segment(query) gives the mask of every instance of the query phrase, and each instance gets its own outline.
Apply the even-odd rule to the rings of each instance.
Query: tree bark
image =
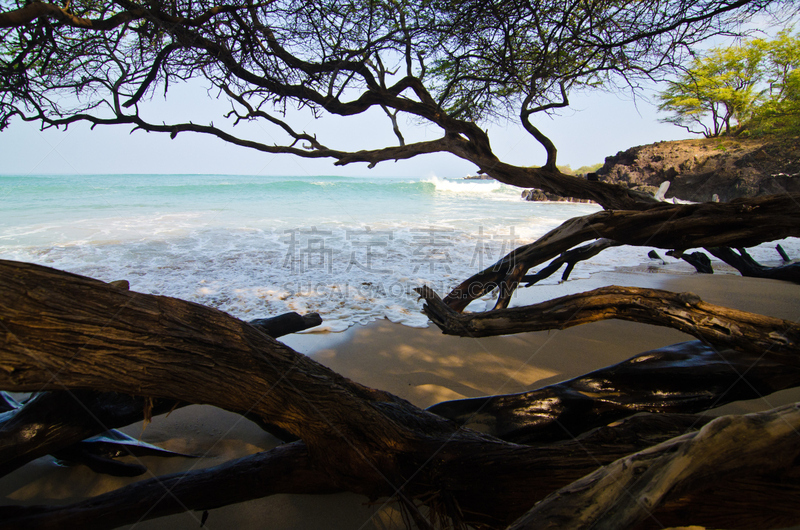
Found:
[[[645,352],[623,362],[562,382],[526,392],[447,401],[431,406],[427,410],[472,428],[514,443],[538,444],[573,438],[593,429],[641,412],[694,414],[735,401],[764,397],[776,391],[800,386],[800,363],[787,364],[783,355],[771,356],[772,351],[750,354],[705,345],[699,341],[692,341]]]
[[[532,447],[510,443],[467,428],[418,408],[397,397],[350,381],[269,337],[248,324],[213,309],[178,300],[115,289],[105,283],[35,265],[0,261],[0,330],[0,388],[22,391],[49,389],[92,389],[214,405],[234,411],[248,410],[300,437],[302,441],[290,446],[304,480],[289,479],[290,485],[316,492],[345,490],[373,497],[392,497],[408,510],[420,502],[430,507],[432,519],[449,518],[454,525],[467,524],[494,528],[507,525],[526,512],[535,502],[605,463],[620,457],[618,445],[601,443],[589,454],[580,441]],[[3,523],[10,526],[33,516],[37,509],[8,508]],[[136,495],[120,491],[121,511],[139,516]],[[68,505],[60,512],[44,508],[54,522],[77,507]],[[281,452],[265,454],[265,458],[287,456]],[[78,509],[92,509],[92,499]],[[261,482],[267,493],[275,485]],[[184,509],[178,500],[170,510]],[[156,493],[141,491],[142,497]]]
[[[30,461],[50,453],[66,450],[71,445],[108,430],[120,427],[185,406],[187,403],[166,399],[152,400],[146,403],[143,398],[118,393],[76,389],[69,392],[61,391],[43,392],[33,397],[20,408],[0,419],[0,478]],[[276,317],[254,320],[249,323],[273,338],[318,326],[322,319],[315,313],[301,316],[293,311]],[[267,431],[285,441],[293,439],[290,434],[264,422],[258,417],[250,413],[249,418],[258,423]],[[127,291],[127,282],[110,282],[110,286]]]
[[[800,263],[795,263],[774,267],[766,267],[753,260],[744,248],[738,248],[736,252],[728,247],[706,248],[711,254],[738,270],[742,276],[773,279],[800,283]]]
[[[599,238],[606,238],[627,245],[648,246],[681,251],[698,247],[748,247],[767,241],[800,235],[800,193],[733,201],[729,203],[709,203],[682,205],[661,204],[644,211],[605,211],[567,221],[535,242],[518,248],[493,265],[464,281],[444,298],[445,303],[457,311],[462,311],[471,302],[496,288],[509,292],[514,289],[530,268],[545,262],[581,243]]]
[[[607,530],[632,527],[651,516],[664,501],[696,488],[699,483],[713,483],[724,480],[733,473],[754,472],[760,474],[794,467],[800,452],[797,435],[800,424],[800,405],[794,404],[768,412],[741,416],[724,416],[706,425],[700,431],[679,437],[644,451],[621,459],[550,495],[511,526],[509,530],[560,528]]]
[[[742,352],[760,355],[767,351],[789,364],[797,363],[797,354],[800,349],[800,324],[786,320],[756,314],[706,303],[693,293],[674,293],[662,290],[609,286],[578,294],[570,295],[533,305],[475,313],[459,313],[450,308],[428,287],[417,288],[417,292],[425,299],[424,312],[445,334],[478,337],[567,328],[599,320],[618,319],[669,327],[685,332],[713,345],[732,348]]]

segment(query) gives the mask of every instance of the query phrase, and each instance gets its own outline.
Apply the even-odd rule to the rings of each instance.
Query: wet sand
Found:
[[[677,331],[648,325],[615,321],[599,322],[565,330],[476,339],[445,336],[436,327],[410,328],[384,320],[338,333],[305,333],[283,338],[287,344],[348,377],[368,386],[390,391],[423,408],[444,400],[528,390],[567,379],[620,361],[647,350],[694,338]],[[201,455],[198,459],[148,457],[140,460],[156,475],[209,466],[275,446],[277,440],[237,415],[208,406],[191,406],[154,419],[144,430],[140,423],[124,429],[127,433],[172,450]],[[694,292],[708,302],[792,320],[800,320],[800,285],[728,275],[669,274],[653,267],[624,272],[604,273],[559,285],[535,287],[522,294],[519,302],[533,302],[613,284]],[[390,505],[368,506],[364,497],[348,494],[324,496],[280,495],[213,510],[206,521],[205,528],[226,528],[315,529],[319,528],[362,529],[404,528],[400,514]],[[102,477],[82,467],[66,468],[56,466],[50,457],[43,457],[0,480],[3,504],[63,503],[81,499],[135,481],[131,479]],[[711,413],[737,413],[763,410],[800,400],[800,391],[789,390],[744,403],[730,404]],[[141,529],[166,529],[199,528],[201,513],[190,512],[134,525]]]

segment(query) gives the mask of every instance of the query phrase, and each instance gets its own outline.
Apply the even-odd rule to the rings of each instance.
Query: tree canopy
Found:
[[[692,61],[691,66],[660,95],[660,109],[675,113],[663,121],[680,126],[688,131],[710,137],[734,133],[745,127],[761,131],[797,128],[800,74],[800,36],[793,36],[789,30],[783,30],[774,40],[752,39],[736,46],[714,48]]]
[[[189,131],[217,136],[227,142],[267,152],[331,159],[339,166],[362,161],[371,165],[432,152],[448,152],[474,163],[479,169],[505,183],[594,200],[608,207],[630,206],[650,200],[633,192],[584,183],[561,174],[556,167],[557,148],[531,118],[567,106],[572,91],[600,87],[635,87],[643,80],[664,76],[684,61],[693,46],[711,36],[738,32],[740,23],[755,13],[779,11],[792,3],[766,0],[692,0],[627,2],[570,0],[463,2],[419,0],[412,2],[375,1],[323,2],[290,1],[248,2],[154,2],[77,0],[65,7],[40,1],[2,0],[0,16],[0,128],[6,128],[14,115],[50,127],[85,121],[95,125],[126,124],[138,129],[175,135]],[[303,108],[317,115],[351,116],[376,111],[386,115],[385,126],[396,132],[397,144],[373,149],[333,144],[341,139],[321,138],[288,122],[285,110]],[[201,80],[217,97],[229,100],[232,110],[219,123],[167,123],[147,117],[145,100],[189,79]],[[549,154],[542,168],[519,168],[504,164],[492,153],[490,140],[481,125],[491,119],[515,117]],[[275,129],[276,143],[237,135],[236,123],[258,120]],[[406,143],[401,127],[420,121],[437,126],[442,131],[437,139]]]
[[[756,133],[781,132],[800,132],[800,34],[791,35],[790,31],[782,31],[777,38],[766,43],[765,81],[768,85],[763,94],[762,102],[755,109],[747,128]]]

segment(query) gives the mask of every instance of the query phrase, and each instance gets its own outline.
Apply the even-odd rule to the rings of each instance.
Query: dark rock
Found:
[[[535,189],[523,190],[521,194],[522,199],[527,201],[548,202],[546,201],[555,202],[568,202],[589,203],[593,201],[568,197],[564,197],[559,195],[547,192],[533,188]]]
[[[667,199],[674,197],[679,199],[700,202],[712,201],[715,194],[720,201],[726,202],[736,198],[800,191],[800,153],[797,148],[800,138],[766,138],[756,139],[730,138],[726,137],[665,142],[635,147],[607,158],[604,167],[597,171],[601,181],[619,184],[635,190],[650,192],[668,180],[671,184]]]

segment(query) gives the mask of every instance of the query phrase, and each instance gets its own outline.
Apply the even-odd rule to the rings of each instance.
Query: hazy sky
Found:
[[[0,174],[184,173],[291,175],[372,175],[424,177],[459,177],[476,172],[473,165],[448,154],[426,155],[407,161],[381,163],[371,170],[364,164],[335,167],[332,160],[310,160],[288,155],[273,155],[231,145],[212,137],[183,132],[172,141],[167,134],[132,132],[128,126],[98,127],[91,131],[87,125],[75,124],[67,130],[40,131],[38,125],[17,120],[0,135]],[[559,150],[559,164],[570,164],[573,168],[600,162],[606,157],[633,146],[664,140],[687,138],[688,134],[677,127],[657,122],[660,116],[653,104],[614,94],[596,92],[572,97],[572,107],[553,119],[543,116],[536,123],[555,143]],[[292,124],[295,128],[317,133],[320,140],[330,147],[359,149],[397,144],[387,119],[379,113],[365,119],[339,118],[314,120],[300,115]],[[170,118],[188,117],[197,123],[223,123],[227,105],[215,101],[202,89],[179,89],[168,107],[157,97],[150,115],[158,121],[172,122]],[[489,125],[489,131],[494,151],[502,161],[523,165],[541,165],[545,159],[544,151],[519,125],[511,123]],[[277,133],[265,125],[251,125],[233,130],[245,130],[250,137],[270,144]],[[438,128],[409,125],[404,130],[407,140],[433,138],[440,136]]]

